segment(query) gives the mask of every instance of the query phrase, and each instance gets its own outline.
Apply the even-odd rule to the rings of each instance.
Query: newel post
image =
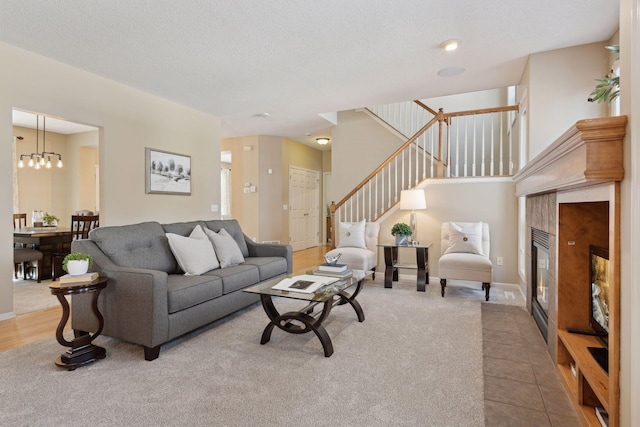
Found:
[[[438,123],[439,128],[438,135],[438,147],[437,164],[437,168],[436,177],[444,177],[443,147],[443,133],[444,135],[443,129],[445,120],[445,115],[443,111],[443,108],[439,108],[438,112],[436,116]]]
[[[331,249],[335,249],[336,247],[335,218],[335,214],[336,206],[334,201],[332,201],[330,207],[330,216],[331,238]]]

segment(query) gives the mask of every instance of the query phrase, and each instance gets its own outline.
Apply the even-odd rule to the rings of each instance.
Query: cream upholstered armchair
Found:
[[[341,253],[338,263],[347,265],[349,269],[358,270],[373,270],[373,274],[372,278],[375,279],[375,271],[377,263],[377,252],[378,236],[380,228],[380,224],[362,221],[358,222],[340,222],[338,225],[338,233],[336,233],[336,248],[328,252],[326,256],[336,256]]]
[[[439,260],[439,272],[442,296],[444,297],[448,279],[473,281],[482,282],[482,288],[485,292],[485,298],[488,302],[492,278],[492,263],[489,257],[490,249],[490,237],[488,224],[483,222],[444,222],[441,229],[441,256]]]

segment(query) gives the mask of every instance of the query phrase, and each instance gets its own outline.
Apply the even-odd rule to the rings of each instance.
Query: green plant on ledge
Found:
[[[88,267],[91,268],[93,261],[92,256],[88,254],[78,252],[74,252],[65,256],[63,260],[62,266],[64,271],[68,273],[67,265],[69,261],[73,261],[77,260],[78,261],[87,260],[88,262]]]
[[[589,96],[588,101],[600,103],[605,101],[610,103],[616,99],[620,94],[619,85],[619,76],[616,75],[612,69],[603,79],[596,79],[597,83],[595,88]],[[619,45],[613,45],[604,47],[613,53],[619,54]]]
[[[399,235],[408,236],[412,234],[412,230],[411,230],[410,226],[405,223],[398,223],[394,224],[391,230],[391,234],[394,236]]]

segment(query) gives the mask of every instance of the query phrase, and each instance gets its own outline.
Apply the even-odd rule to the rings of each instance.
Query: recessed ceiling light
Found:
[[[460,67],[448,67],[438,71],[437,75],[444,77],[449,77],[456,76],[464,72],[465,70],[464,68]]]
[[[460,40],[455,39],[451,39],[446,41],[445,41],[440,44],[440,47],[446,51],[453,51],[457,49],[460,45],[461,44]]]

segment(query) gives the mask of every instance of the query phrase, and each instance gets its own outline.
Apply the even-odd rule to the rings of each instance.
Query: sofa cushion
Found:
[[[244,288],[257,283],[260,281],[259,270],[255,265],[242,264],[240,265],[232,266],[227,268],[214,270],[208,272],[203,276],[214,276],[218,277],[222,280],[223,290],[223,294],[227,294]]]
[[[287,273],[287,263],[285,258],[279,257],[250,257],[245,259],[245,265],[253,265],[257,267],[259,271],[259,280],[262,281]]]
[[[219,263],[211,243],[207,238],[201,239],[191,237],[187,237],[172,233],[166,233],[171,249],[179,265],[186,275],[200,275],[210,270],[221,267]],[[200,225],[194,230],[201,230]]]
[[[123,267],[157,270],[169,273],[175,273],[178,269],[178,264],[170,249],[163,227],[158,222],[146,222],[137,224],[94,228],[89,234],[89,238],[116,264]]]
[[[188,276],[173,274],[168,275],[167,288],[168,286],[168,310],[170,314],[177,312],[218,297],[222,295],[222,281],[219,277],[213,276]]]
[[[244,234],[238,222],[234,218],[229,220],[213,220],[204,222],[207,228],[217,233],[223,228],[231,235],[238,245],[240,249],[242,254],[245,258],[249,256],[248,248],[246,243]]]
[[[239,247],[231,235],[223,228],[217,233],[209,229],[205,229],[205,232],[214,248],[220,264],[220,268],[225,268],[243,263],[244,261],[244,257]]]

